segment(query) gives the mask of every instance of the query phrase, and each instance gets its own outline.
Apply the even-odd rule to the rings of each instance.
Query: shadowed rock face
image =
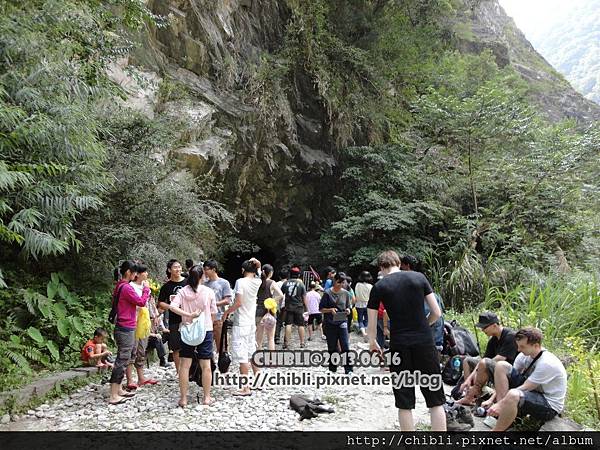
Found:
[[[331,217],[331,200],[337,188],[335,148],[326,110],[315,90],[312,79],[299,69],[288,75],[288,89],[277,89],[265,72],[262,60],[266,54],[274,55],[282,45],[290,13],[284,1],[257,0],[151,0],[147,3],[155,13],[169,18],[168,26],[151,29],[143,39],[143,47],[129,63],[141,66],[155,82],[157,75],[185,87],[187,95],[174,99],[158,99],[156,83],[144,92],[137,91],[131,104],[147,114],[158,115],[185,123],[185,131],[177,146],[158,158],[176,157],[197,175],[212,174],[224,185],[221,197],[217,198],[238,214],[241,236],[279,254],[292,241],[300,241],[312,231],[312,240],[317,237],[315,231]],[[477,53],[490,48],[500,66],[512,64],[534,89],[533,99],[551,120],[573,117],[585,121],[600,117],[600,108],[582,97],[536,52],[495,0],[470,0],[457,18],[467,32],[457,36],[457,47],[463,51]],[[355,141],[368,144],[368,136],[356,136]],[[294,247],[286,250],[294,254]]]
[[[323,109],[318,100],[310,79],[299,74],[292,84],[296,88],[290,92],[273,92],[267,112],[254,93],[262,56],[277,50],[282,43],[289,14],[284,2],[264,0],[211,0],[159,1],[148,2],[154,13],[170,18],[168,27],[152,29],[143,49],[136,56],[136,63],[186,87],[190,95],[186,98],[166,102],[160,105],[161,113],[185,119],[189,124],[187,144],[170,152],[170,156],[178,158],[197,175],[214,173],[224,186],[221,200],[237,213],[245,237],[264,247],[285,246],[290,237],[303,235],[320,222],[320,210],[325,209],[327,185],[333,185],[334,160]]]

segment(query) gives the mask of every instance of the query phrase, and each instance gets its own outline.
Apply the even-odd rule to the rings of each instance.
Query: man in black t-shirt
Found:
[[[435,347],[430,327],[442,314],[429,283],[423,274],[416,272],[400,272],[400,259],[395,251],[386,251],[379,255],[378,264],[384,276],[371,290],[368,306],[368,332],[371,351],[382,352],[376,341],[377,310],[382,302],[390,320],[390,349],[392,356],[391,372],[396,376],[421,373],[419,384],[429,410],[431,419],[431,431],[446,431],[446,418],[443,406],[445,399],[441,378],[438,353]],[[414,383],[405,382],[393,390],[398,411],[401,431],[415,431],[412,411],[415,405]],[[426,301],[431,311],[429,317],[425,316],[424,301]],[[399,365],[393,363],[396,357],[400,357]],[[428,379],[428,384],[421,381]]]
[[[284,348],[290,345],[291,339],[292,325],[296,325],[298,329],[298,333],[300,342],[300,347],[304,349],[304,342],[305,334],[303,314],[305,310],[305,305],[306,289],[302,281],[299,279],[301,272],[300,267],[292,267],[290,270],[290,279],[283,283],[281,287],[284,297],[285,316],[284,321],[286,325],[285,330],[285,341]]]
[[[183,266],[176,260],[170,260],[167,266],[167,272],[169,275],[169,280],[160,289],[158,301],[158,307],[163,310],[168,310],[168,306],[179,290],[187,285],[187,279],[181,276]],[[168,342],[169,348],[173,353],[173,360],[175,364],[177,372],[179,368],[179,353],[181,346],[181,340],[179,328],[182,320],[180,315],[176,314],[169,314],[169,335]]]
[[[461,392],[467,391],[467,394],[461,399],[457,403],[465,405],[474,405],[477,398],[481,393],[483,386],[489,381],[493,381],[495,368],[498,361],[506,361],[511,365],[518,353],[517,346],[515,339],[515,331],[507,327],[503,327],[500,323],[499,319],[495,313],[487,311],[479,315],[479,321],[476,325],[490,338],[487,345],[485,354],[482,359],[475,357],[466,357],[463,362],[463,371],[464,381],[459,388]]]

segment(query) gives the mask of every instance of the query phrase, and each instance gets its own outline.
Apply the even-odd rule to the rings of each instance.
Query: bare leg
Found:
[[[415,431],[415,427],[413,417],[412,410],[399,409],[398,412],[399,422],[401,431]]]
[[[275,349],[275,344],[274,339],[275,333],[275,329],[274,327],[269,329],[268,328],[267,333],[268,349],[272,351],[276,350]]]
[[[262,350],[262,346],[264,334],[264,326],[260,324],[258,324],[256,328],[256,340],[257,348],[258,350]]]
[[[185,407],[187,404],[187,398],[189,383],[189,371],[191,366],[192,358],[178,358],[179,367],[179,371],[178,373],[179,377],[180,395],[179,405]]]
[[[429,408],[431,424],[431,432],[440,431],[446,431],[446,417],[445,412],[443,406],[438,406]]]
[[[104,360],[106,359],[107,355],[104,356],[95,358],[94,359],[94,365],[97,367],[102,368],[106,367],[106,364],[104,364]],[[95,344],[95,348],[94,353],[96,354],[100,354],[105,351],[107,350],[107,348],[106,344]]]
[[[298,333],[300,341],[300,345],[304,345],[305,339],[305,327],[303,326],[298,326]]]
[[[221,339],[222,326],[223,322],[221,320],[217,320],[213,322],[213,334],[216,347],[215,348],[217,352],[219,351]]]
[[[521,396],[521,391],[511,388],[505,396],[502,401],[497,404],[494,409],[498,412],[498,419],[496,424],[492,431],[506,431],[514,421],[518,413],[518,406]]]
[[[138,381],[138,385],[140,385],[140,386],[144,384],[146,380],[145,377],[143,367],[136,367]]]
[[[472,386],[469,388],[467,393],[464,398],[461,399],[456,403],[466,405],[470,405],[474,404],[479,395],[481,395],[482,389],[488,381],[489,377],[487,367],[486,359],[481,359],[478,363],[475,369],[474,378]],[[468,363],[463,366],[468,368]]]
[[[510,364],[505,361],[497,362],[494,373],[494,385],[496,393],[496,401],[499,402],[504,398],[509,390],[509,384],[508,377],[512,368]]]
[[[240,363],[240,374],[243,376],[247,377],[249,373],[250,365],[250,363]],[[247,395],[251,393],[249,384],[247,384],[241,388],[240,393],[243,394]]]
[[[126,378],[127,384],[128,386],[133,384],[132,377],[132,372],[133,364],[129,364],[126,369]]]
[[[178,349],[177,351],[173,351],[173,360],[175,364],[176,372],[179,373],[180,362],[179,351]],[[189,370],[189,365],[188,367],[188,372]],[[191,362],[190,363],[191,365]]]
[[[285,331],[284,345],[290,346],[291,342],[291,335],[292,325],[290,324],[286,324]]]
[[[203,399],[203,405],[209,405],[212,400],[210,394],[211,385],[212,381],[212,373],[211,369],[210,360],[206,359],[200,360],[200,364],[202,371],[202,377]]]

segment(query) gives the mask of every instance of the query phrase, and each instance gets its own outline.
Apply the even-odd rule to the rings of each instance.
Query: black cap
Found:
[[[479,315],[479,322],[475,325],[478,327],[482,329],[488,327],[489,325],[496,324],[500,323],[500,322],[496,314],[492,312],[487,311]]]

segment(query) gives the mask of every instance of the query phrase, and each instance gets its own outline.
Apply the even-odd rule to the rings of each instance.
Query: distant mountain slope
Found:
[[[569,14],[565,15],[559,23],[551,23],[549,27],[534,33],[528,33],[528,36],[535,47],[550,63],[570,81],[573,86],[587,98],[600,104],[600,0],[578,0]]]
[[[566,79],[535,49],[500,5],[498,0],[471,0],[458,19],[459,36],[459,48],[464,51],[480,51],[488,47],[493,51],[500,65],[511,64],[531,86],[531,95],[534,102],[540,106],[541,111],[554,122],[566,118],[575,118],[583,122],[600,120],[600,106],[584,97],[572,87]],[[550,49],[561,44],[561,50],[550,51],[575,73],[582,74],[580,81],[591,90],[600,88],[596,81],[600,74],[600,60],[599,33],[593,34],[591,30],[598,27],[599,14],[596,8],[590,6],[589,19],[579,18],[584,25],[580,34],[575,34],[565,28],[556,27],[553,31],[554,38],[544,37]],[[578,51],[577,41],[591,42]],[[569,20],[570,26],[565,20],[565,27],[575,27],[576,22]],[[600,0],[587,0],[589,5],[598,4]]]

